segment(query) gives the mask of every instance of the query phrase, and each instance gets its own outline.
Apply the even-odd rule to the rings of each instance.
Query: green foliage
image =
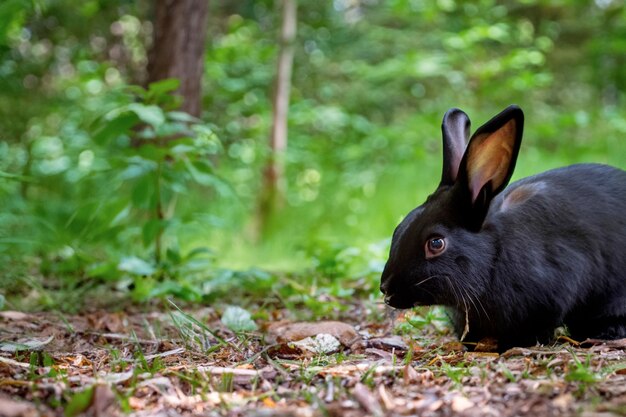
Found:
[[[94,393],[94,387],[92,386],[77,392],[73,394],[66,405],[64,413],[66,417],[72,417],[77,416],[85,412],[91,404],[93,399]]]
[[[81,129],[82,141],[73,149],[66,149],[60,138],[47,136],[36,139],[31,146],[27,168],[36,180],[36,186],[21,192],[31,201],[29,206],[18,205],[14,207],[14,214],[25,216],[30,222],[11,223],[11,216],[4,225],[7,229],[22,228],[35,235],[36,239],[20,242],[8,236],[0,241],[10,250],[28,248],[53,252],[43,258],[41,269],[44,274],[76,274],[104,280],[118,280],[125,276],[134,280],[135,299],[146,299],[173,293],[185,299],[198,300],[199,294],[182,283],[161,280],[208,269],[213,262],[212,251],[197,246],[182,253],[171,230],[183,228],[195,221],[193,217],[184,218],[178,215],[176,207],[179,196],[196,189],[209,188],[223,194],[230,193],[228,184],[217,175],[211,161],[221,150],[221,145],[210,126],[176,110],[181,101],[170,93],[178,87],[178,80],[165,80],[149,86],[147,90],[135,86],[121,92],[112,92],[108,100],[112,103],[106,111],[91,115],[93,120]],[[141,258],[145,251],[126,252],[138,243],[154,254],[151,261]],[[117,251],[104,256],[95,254],[88,249],[102,245]],[[12,184],[14,193],[19,184]],[[43,182],[50,184],[41,188]]]
[[[571,352],[574,363],[572,367],[569,368],[565,376],[565,380],[569,382],[576,382],[581,383],[585,385],[592,384],[598,381],[598,377],[595,372],[591,368],[591,358],[589,355],[583,362],[579,359],[577,355]]]
[[[446,332],[450,321],[444,308],[442,307],[422,307],[414,309],[410,312],[405,313],[403,321],[396,322],[395,332],[396,331],[401,334],[406,334],[411,335],[416,338],[421,338],[427,329],[434,329],[439,333]]]
[[[78,5],[68,0],[4,0],[0,5],[0,244],[0,257],[7,272],[1,278],[6,305],[14,307],[29,294],[45,308],[74,305],[88,292],[102,284],[143,301],[170,295],[189,301],[213,302],[230,293],[282,303],[297,315],[333,316],[345,308],[340,300],[357,295],[376,299],[377,278],[388,251],[388,240],[397,221],[434,189],[440,174],[440,119],[449,106],[464,107],[477,125],[513,101],[521,105],[528,116],[524,142],[515,174],[517,178],[569,163],[595,161],[625,167],[626,105],[625,101],[626,7],[618,1],[593,2],[528,0],[520,3],[439,1],[300,2],[289,120],[285,207],[272,218],[263,237],[254,234],[262,169],[267,159],[279,19],[272,1],[247,1],[211,5],[205,64],[203,114],[200,120],[178,111],[177,80],[165,80],[142,89],[151,27],[145,2],[87,0]],[[411,331],[434,323],[427,315],[411,323],[399,331]],[[265,272],[261,269],[298,271],[294,273]]]
[[[251,318],[251,314],[246,310],[240,307],[234,306],[228,306],[224,311],[221,320],[227,327],[236,332],[248,332],[256,330],[257,326]]]
[[[514,6],[491,2],[391,2],[362,3],[349,8],[345,2],[301,4],[290,113],[287,194],[288,207],[272,221],[260,254],[246,242],[247,230],[236,227],[227,244],[242,249],[224,254],[229,265],[240,265],[240,258],[253,256],[249,263],[267,262],[268,257],[284,259],[285,248],[307,247],[308,242],[329,241],[333,244],[360,247],[389,235],[401,216],[421,201],[434,189],[440,172],[440,124],[442,113],[451,106],[466,108],[477,125],[513,101],[521,105],[527,113],[526,136],[516,174],[517,178],[566,164],[587,161],[605,162],[621,166],[626,158],[624,116],[615,110],[623,107],[623,75],[605,73],[602,64],[593,59],[597,37],[613,39],[624,30],[624,8],[614,2],[606,5],[567,2],[555,7],[533,1]],[[206,112],[219,127],[226,148],[225,165],[234,188],[248,207],[254,207],[259,184],[259,173],[267,151],[265,144],[271,109],[259,97],[259,85],[266,82],[272,66],[267,54],[275,53],[275,33],[259,30],[275,23],[273,11],[262,6],[251,8],[242,7],[222,25],[214,25],[207,62],[210,96]],[[601,52],[609,66],[619,61],[624,49]],[[603,78],[612,86],[610,98],[591,81]],[[243,211],[235,224],[249,225],[249,214]],[[588,15],[583,24],[575,16]],[[221,241],[221,231],[211,238]]]

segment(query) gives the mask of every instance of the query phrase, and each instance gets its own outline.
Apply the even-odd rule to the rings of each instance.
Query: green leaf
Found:
[[[154,161],[148,160],[143,158],[139,156],[134,156],[124,161],[127,165],[125,169],[119,173],[119,179],[123,181],[143,176],[148,173],[155,171],[158,167],[158,163]]]
[[[167,248],[166,253],[167,259],[174,264],[177,265],[182,261],[182,258],[180,252],[178,248]]]
[[[166,220],[151,219],[145,223],[142,229],[142,234],[144,246],[149,246],[155,240],[156,236],[164,231],[170,223]]]
[[[128,105],[127,109],[132,112],[136,114],[141,120],[156,129],[158,127],[165,122],[165,115],[162,109],[155,105],[146,105],[138,103],[132,103]]]
[[[173,137],[180,136],[191,135],[192,133],[186,124],[181,122],[171,121],[160,125],[156,132],[157,136],[162,137]]]
[[[164,295],[173,295],[186,301],[193,301],[197,302],[201,300],[202,295],[199,289],[193,286],[184,284],[174,281],[167,281],[156,284],[149,293],[147,298],[151,299],[152,298],[160,297]]]
[[[117,279],[120,275],[115,263],[113,262],[100,262],[89,265],[85,272],[89,277],[100,278],[111,280]]]
[[[180,84],[179,79],[175,78],[167,78],[169,79],[160,80],[149,84],[148,89],[148,93],[152,96],[159,96],[173,91],[179,88]]]
[[[138,123],[139,119],[135,113],[123,113],[110,120],[103,121],[104,125],[97,129],[93,140],[99,143],[108,142],[115,139],[121,135],[128,133],[132,127]]]
[[[215,176],[208,172],[207,173],[208,169],[202,170],[198,168],[207,168],[204,165],[192,162],[187,159],[184,159],[184,163],[187,170],[195,182],[201,185],[208,186],[215,186],[218,181]]]
[[[94,387],[92,386],[84,390],[75,393],[69,401],[65,409],[65,413],[64,413],[66,417],[73,417],[78,415],[84,412],[88,409],[92,402],[94,393]]]
[[[23,23],[26,15],[31,12],[32,4],[30,0],[3,0],[0,4],[0,45],[4,45],[10,33],[19,30]]]
[[[153,208],[155,202],[153,196],[155,193],[155,183],[154,179],[150,176],[145,176],[136,182],[133,188],[132,193],[132,203],[134,207],[145,208]]]
[[[221,320],[227,327],[236,332],[253,331],[257,329],[257,325],[251,318],[251,314],[246,310],[240,307],[234,306],[228,306],[225,310],[222,316]]]
[[[170,120],[189,123],[197,123],[201,122],[201,120],[185,112],[179,111],[171,111],[167,113],[167,115]]]
[[[118,265],[118,270],[130,273],[136,275],[144,276],[153,274],[157,271],[152,265],[142,259],[132,256],[130,257],[126,257],[121,259]]]
[[[186,254],[185,259],[188,260],[201,255],[205,255],[209,257],[213,257],[215,255],[214,251],[209,248],[205,247],[196,247]]]
[[[157,146],[153,143],[147,143],[138,148],[138,155],[143,159],[150,162],[148,163],[153,163],[162,161],[168,155],[167,149],[163,149],[161,146]]]

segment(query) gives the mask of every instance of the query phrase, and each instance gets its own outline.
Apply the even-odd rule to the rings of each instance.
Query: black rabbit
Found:
[[[466,145],[470,124],[468,116],[459,109],[450,109],[443,118],[443,171],[440,185],[424,204],[411,211],[395,230],[388,260],[382,274],[381,287],[387,304],[396,308],[438,304],[450,307],[456,333],[469,343],[489,336],[498,339],[500,350],[515,346],[526,346],[550,341],[556,327],[565,324],[574,339],[595,338],[612,339],[626,337],[626,171],[601,164],[579,164],[549,171],[518,181],[505,188],[513,172],[521,143],[524,117],[520,107],[510,106],[478,129]]]

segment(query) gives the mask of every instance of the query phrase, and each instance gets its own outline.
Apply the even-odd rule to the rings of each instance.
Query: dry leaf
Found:
[[[3,395],[0,395],[0,415],[4,417],[34,417],[39,416],[39,413],[33,404],[28,403],[20,401],[16,401],[12,399],[8,398]]]
[[[475,404],[464,396],[458,395],[459,396],[455,396],[452,400],[451,405],[452,410],[456,413],[461,413],[475,406]]]
[[[9,320],[27,320],[31,318],[32,316],[28,314],[22,312],[14,311],[4,311],[0,312],[0,317]]]
[[[404,368],[403,371],[403,375],[404,383],[407,385],[413,382],[414,382],[418,381],[419,375],[419,373],[411,366],[407,364]]]
[[[571,405],[573,403],[574,399],[573,395],[570,393],[566,393],[568,394],[563,394],[558,396],[552,400],[552,404],[556,407],[563,411],[567,410]]]
[[[338,351],[341,345],[339,341],[330,334],[322,333],[317,335],[314,337],[309,337],[292,343],[300,348],[305,349],[314,353],[323,354],[329,354]]]
[[[27,339],[20,339],[14,342],[6,342],[0,343],[0,351],[10,352],[27,351],[37,351],[41,350],[54,339],[54,336],[51,336],[46,339],[39,339],[35,338]]]
[[[465,310],[465,323],[464,330],[460,338],[461,343],[465,338],[469,332],[469,314],[467,308]]]
[[[498,342],[495,338],[487,337],[489,338],[484,338],[479,341],[476,345],[474,349],[475,352],[496,352],[498,349]]]
[[[393,411],[395,408],[394,399],[392,395],[386,390],[384,385],[379,385],[378,390],[379,395],[384,406],[387,411]]]
[[[352,391],[352,393],[361,406],[369,413],[375,416],[383,416],[383,412],[381,406],[367,386],[359,382],[355,386]]]
[[[402,338],[398,336],[390,336],[392,337],[377,338],[371,339],[367,341],[367,346],[374,348],[386,350],[391,350],[393,349],[401,351],[405,351],[409,349],[409,348]]]
[[[287,323],[281,322],[271,324],[268,328],[268,338],[271,343],[281,343],[298,341],[310,337],[314,337],[320,334],[329,334],[336,338],[344,346],[349,347],[354,343],[361,339],[361,338],[355,330],[353,326],[342,322],[334,321],[323,321],[313,323],[307,322]]]

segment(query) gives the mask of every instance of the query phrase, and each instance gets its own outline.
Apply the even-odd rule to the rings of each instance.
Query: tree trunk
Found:
[[[263,173],[263,188],[261,192],[259,212],[259,232],[263,231],[271,214],[284,203],[285,183],[284,175],[285,167],[285,162],[284,158],[287,147],[287,121],[294,51],[293,43],[295,39],[297,22],[296,13],[296,0],[282,0],[282,27],[279,42],[279,52],[273,101],[273,117],[270,138],[270,156]]]
[[[155,11],[153,44],[149,55],[148,72],[148,83],[168,78],[178,78],[181,82],[178,92],[183,98],[182,110],[198,118],[201,114],[201,85],[204,68],[204,52],[207,28],[208,0],[155,0]]]

